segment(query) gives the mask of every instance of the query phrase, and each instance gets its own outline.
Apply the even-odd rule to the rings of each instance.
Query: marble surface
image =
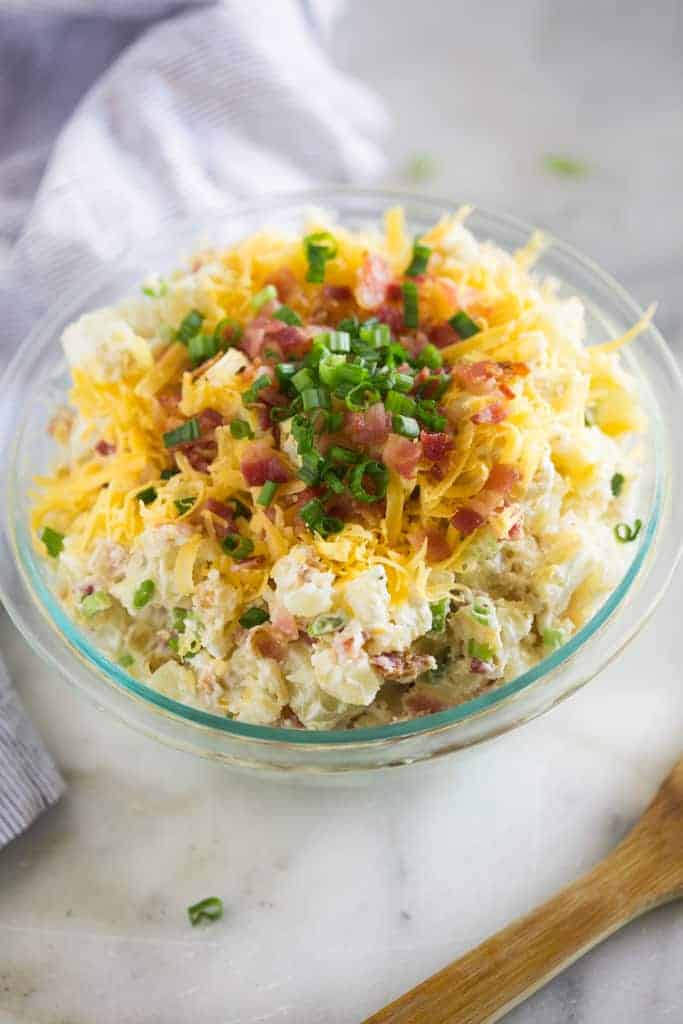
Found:
[[[348,1024],[366,1015],[557,890],[606,853],[640,813],[683,746],[683,687],[680,674],[679,613],[683,583],[680,577],[650,623],[620,659],[583,691],[548,715],[469,756],[336,789],[260,782],[158,746],[97,712],[40,663],[1,614],[0,643],[17,686],[67,778],[68,794],[30,832],[0,853],[0,1024],[186,1024]],[[679,277],[683,209],[676,196],[682,168],[680,4],[663,0],[652,10],[634,2],[607,2],[423,3],[418,10],[386,1],[356,2],[332,39],[338,61],[378,86],[396,119],[397,131],[388,144],[395,184],[407,184],[400,170],[413,151],[429,151],[440,171],[424,188],[512,211],[547,226],[602,262],[643,300],[661,299],[659,322],[677,348],[680,330]],[[676,1024],[683,1019],[683,909],[672,905],[651,913],[594,951],[507,1018],[515,1024]],[[190,929],[185,906],[208,895],[223,896],[226,917],[211,928]],[[543,170],[543,155],[556,150],[587,161],[589,172],[577,181],[555,178]]]

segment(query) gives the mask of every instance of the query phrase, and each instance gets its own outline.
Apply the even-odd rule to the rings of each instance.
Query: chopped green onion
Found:
[[[327,467],[322,474],[322,479],[326,486],[335,494],[340,494],[344,492],[345,488],[343,483],[333,469]]]
[[[415,439],[419,437],[420,433],[420,428],[417,420],[412,417],[400,415],[394,415],[392,418],[392,426],[393,432],[410,439]]]
[[[326,431],[331,434],[337,433],[342,427],[344,420],[343,412],[339,411],[333,412],[325,412],[326,418]]]
[[[415,153],[408,160],[405,171],[406,176],[416,183],[426,182],[437,174],[438,168],[438,164],[434,156],[429,153]]]
[[[50,557],[56,558],[61,554],[63,547],[64,535],[55,530],[50,527],[45,527],[40,535]]]
[[[306,368],[302,368],[291,377],[291,382],[298,392],[302,392],[307,389],[315,387],[315,380],[310,370]]]
[[[310,485],[314,484],[318,481],[322,467],[325,461],[321,455],[315,450],[311,450],[303,453],[302,458],[302,463],[298,474],[300,478]]]
[[[173,629],[177,632],[182,634],[185,630],[186,619],[189,613],[189,609],[180,606],[172,608],[172,619]]]
[[[369,374],[367,369],[357,364],[344,363],[339,365],[334,376],[334,388],[340,397],[345,397],[351,390],[359,385],[369,381]]]
[[[98,590],[84,597],[80,606],[81,610],[86,617],[91,617],[100,612],[109,609],[112,604],[112,600],[109,594],[102,590]]]
[[[263,507],[267,507],[272,503],[278,488],[278,484],[268,479],[264,484],[257,498],[257,503]]]
[[[277,298],[277,290],[275,286],[271,284],[267,285],[252,297],[250,304],[253,309],[257,311],[261,309],[265,304]]]
[[[450,599],[446,597],[437,602],[431,603],[430,608],[432,615],[432,622],[430,632],[443,632],[445,628],[446,619],[450,606]]]
[[[232,498],[227,501],[233,506],[235,518],[244,517],[242,518],[251,519],[251,513],[248,507],[237,498]]]
[[[544,157],[543,164],[547,172],[563,177],[572,178],[578,178],[583,176],[587,171],[587,165],[583,162],[564,155],[557,155],[549,154]]]
[[[542,629],[542,639],[544,646],[552,650],[556,649],[562,645],[564,641],[564,635],[562,630],[558,629]]]
[[[213,337],[219,349],[227,345],[236,345],[242,337],[243,329],[239,321],[233,318],[228,317],[219,321],[214,330]],[[228,329],[231,332],[229,338],[225,336]]]
[[[348,620],[347,616],[342,613],[319,614],[309,626],[307,630],[309,636],[314,637],[322,636],[339,630],[347,624]]]
[[[324,508],[320,498],[315,498],[310,500],[302,506],[299,513],[301,518],[309,528],[314,529],[316,523],[324,517]]]
[[[150,286],[143,286],[141,290],[143,294],[151,298],[160,298],[165,296],[168,291],[168,285],[165,280],[161,279],[157,288],[156,289]]]
[[[199,438],[200,434],[199,422],[196,418],[192,418],[180,426],[170,431],[163,434],[163,440],[165,447],[169,448],[181,444],[188,443]]]
[[[302,326],[302,321],[298,314],[287,305],[282,305],[272,316],[290,326]]]
[[[291,432],[300,454],[311,450],[313,446],[313,426],[308,418],[302,415],[297,415],[292,418]]]
[[[316,527],[316,530],[320,535],[324,539],[344,529],[344,523],[340,518],[325,515]]]
[[[329,347],[332,352],[337,353],[349,353],[351,350],[351,341],[349,333],[341,330],[337,330],[330,333]]]
[[[325,277],[326,263],[337,255],[338,247],[333,237],[329,232],[322,231],[306,236],[303,240],[304,251],[308,262],[308,269],[306,280],[313,283],[322,283]]]
[[[242,401],[244,405],[249,405],[257,402],[259,392],[272,384],[271,379],[267,374],[263,374],[255,380],[251,386],[242,393]]]
[[[192,365],[195,367],[215,356],[218,350],[218,344],[214,336],[198,333],[189,339],[188,344],[188,352]]]
[[[157,497],[156,487],[150,486],[137,493],[137,498],[147,505],[153,502]]]
[[[615,473],[611,479],[611,491],[614,497],[618,497],[622,490],[625,479],[624,475],[620,473]]]
[[[133,605],[136,609],[140,609],[147,605],[154,595],[155,589],[155,584],[153,580],[147,579],[142,582],[137,588],[134,593],[133,600]]]
[[[411,416],[416,412],[416,401],[402,393],[391,390],[387,393],[384,403],[387,410],[393,413]]]
[[[134,663],[135,659],[130,653],[124,652],[119,656],[118,660],[118,664],[122,667],[126,668],[131,667]]]
[[[262,608],[254,607],[250,607],[239,619],[239,624],[245,628],[249,629],[269,621],[269,615],[268,611]]]
[[[166,481],[179,473],[180,471],[178,468],[172,467],[162,470],[160,477],[161,479]]]
[[[223,914],[223,903],[221,899],[217,897],[209,897],[189,907],[187,911],[191,923],[193,927],[203,920],[212,922],[220,919]]]
[[[376,349],[387,346],[391,341],[391,332],[389,327],[386,323],[372,322],[369,321],[360,327],[359,333],[360,339],[371,347]]]
[[[189,343],[190,339],[196,335],[200,330],[204,320],[204,316],[198,311],[194,309],[184,317],[176,333],[177,340],[186,345]]]
[[[388,482],[388,469],[381,463],[370,460],[365,460],[353,468],[350,475],[349,486],[352,495],[357,499],[366,503],[370,503],[380,500],[385,496]],[[364,485],[365,476],[369,477],[375,485],[375,492],[367,491]]]
[[[490,623],[490,619],[492,612],[492,608],[487,604],[480,600],[476,600],[473,604],[471,610],[472,618],[480,624],[488,626]]]
[[[230,433],[233,438],[238,439],[253,438],[254,433],[251,427],[247,421],[240,419],[236,419],[230,423]]]
[[[316,388],[308,388],[301,393],[304,411],[310,411],[319,408],[329,408],[330,404],[330,400],[329,393],[324,390]]]
[[[357,463],[361,457],[359,453],[349,449],[334,445],[327,451],[327,456],[330,461],[342,463],[347,465],[351,465]]]
[[[379,400],[380,396],[378,392],[370,388],[364,382],[352,388],[345,397],[345,403],[348,409],[352,411],[363,411]]]
[[[448,322],[457,332],[462,340],[466,339],[480,332],[481,328],[469,317],[467,313],[463,311],[458,311]]]
[[[405,272],[406,276],[411,277],[416,277],[422,275],[426,271],[431,253],[431,248],[423,244],[416,240],[413,246],[412,260]]]
[[[419,309],[418,290],[416,285],[412,282],[405,282],[402,287],[403,295],[403,315],[404,323],[407,328],[417,328],[419,321]]]
[[[634,541],[638,535],[642,526],[642,520],[638,517],[634,523],[633,527],[623,522],[616,525],[614,531],[617,540],[621,543],[628,543]]]
[[[410,391],[414,384],[414,377],[408,373],[396,372],[393,376],[393,389],[400,392],[405,393]]]
[[[298,365],[294,363],[278,363],[275,367],[276,376],[280,384],[287,386],[291,381],[293,377],[298,371]]]
[[[332,388],[336,387],[339,379],[341,369],[346,366],[346,358],[345,354],[329,352],[320,361],[318,370],[321,381],[329,387]]]
[[[441,414],[435,411],[436,409],[435,403],[428,404],[429,400],[425,400],[417,402],[416,416],[423,424],[435,432],[439,432],[443,431],[447,424],[446,418]]]
[[[485,644],[481,644],[473,639],[468,640],[467,652],[469,657],[490,663],[494,657],[494,652],[492,648]]]
[[[416,361],[417,366],[422,367],[426,366],[431,369],[436,369],[441,367],[443,363],[443,358],[441,352],[435,345],[428,343],[419,354]]]
[[[193,497],[187,497],[175,500],[174,504],[179,516],[181,516],[188,512],[196,502],[196,498],[192,496]]]
[[[254,549],[254,543],[250,538],[244,537],[238,534],[229,534],[222,540],[222,547],[225,553],[229,555],[237,561],[245,559],[251,555]]]

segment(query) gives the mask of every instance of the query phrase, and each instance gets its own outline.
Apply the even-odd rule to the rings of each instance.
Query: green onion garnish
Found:
[[[319,637],[339,630],[345,626],[348,620],[346,615],[342,613],[336,614],[331,613],[318,615],[309,626],[307,630],[308,634],[312,637]]]
[[[298,365],[294,363],[278,363],[275,367],[275,371],[278,382],[286,387],[291,381],[293,377],[298,371]]]
[[[223,914],[223,903],[221,899],[217,897],[209,897],[189,907],[187,911],[189,919],[193,927],[205,920],[211,922],[219,920]]]
[[[337,353],[329,352],[319,361],[318,371],[320,379],[324,384],[331,388],[336,388],[343,377],[343,371],[346,367],[346,356],[342,353]]]
[[[257,607],[253,607],[244,612],[238,621],[243,627],[249,629],[269,621],[269,614],[267,610]]]
[[[324,230],[307,236],[303,240],[303,245],[308,265],[306,280],[313,283],[322,283],[325,278],[326,263],[337,255],[337,245],[332,235]]]
[[[134,593],[133,600],[133,605],[136,609],[140,609],[147,605],[154,595],[155,589],[155,584],[153,580],[147,579],[142,582],[137,588]]]
[[[431,253],[431,248],[423,244],[416,240],[413,246],[412,260],[405,272],[406,276],[411,277],[416,277],[422,275],[426,271]]]
[[[131,667],[134,663],[134,657],[130,653],[124,652],[119,656],[118,660],[118,664],[122,667],[126,668]]]
[[[311,450],[303,453],[302,458],[302,463],[298,474],[300,478],[310,485],[316,483],[320,477],[320,473],[325,461],[321,455],[315,450]]]
[[[153,502],[157,497],[156,487],[150,486],[137,493],[137,498],[147,505]]]
[[[213,335],[218,348],[221,348],[227,345],[236,345],[242,337],[243,329],[239,321],[233,318],[228,317],[219,321],[214,330]],[[230,333],[229,338],[226,338],[226,334],[229,329]]]
[[[370,460],[365,460],[353,468],[350,475],[349,486],[352,495],[357,499],[366,503],[370,503],[380,500],[385,496],[388,482],[388,469],[381,463]],[[373,483],[375,488],[374,493],[365,489],[364,479],[367,475]]]
[[[457,332],[462,340],[466,339],[480,332],[481,328],[463,311],[458,311],[448,322]]]
[[[177,606],[172,609],[172,624],[175,631],[179,633],[184,633],[186,619],[189,613],[189,609]]]
[[[173,468],[167,468],[163,470],[160,475],[160,478],[165,481],[169,479],[178,474],[181,471],[177,468],[171,467]]]
[[[163,434],[163,440],[165,447],[169,448],[181,444],[188,443],[197,439],[200,435],[200,430],[197,418],[192,418],[180,426],[170,431]]]
[[[287,305],[282,305],[272,316],[290,326],[302,326],[302,321],[298,314]]]
[[[367,383],[362,383],[352,388],[345,397],[345,403],[348,409],[352,411],[363,411],[379,400],[380,396],[379,392],[368,387]]]
[[[198,311],[194,309],[184,317],[176,333],[176,339],[187,346],[189,340],[197,334],[201,328],[205,317]]]
[[[91,617],[100,612],[109,609],[112,604],[112,600],[108,593],[102,590],[98,590],[84,597],[80,606],[81,610],[86,617]]]
[[[257,503],[263,507],[267,507],[272,503],[278,488],[278,483],[268,480],[264,484],[257,498]]]
[[[562,177],[571,178],[578,178],[584,175],[587,171],[587,165],[583,162],[564,155],[549,154],[544,157],[543,162],[545,168],[548,172]]]
[[[352,450],[335,445],[330,447],[326,455],[330,461],[337,462],[347,465],[352,465],[358,462],[361,457],[360,453]]]
[[[317,388],[308,388],[301,393],[304,411],[310,411],[314,409],[321,408],[326,409],[330,407],[330,400],[329,393],[325,390]]]
[[[168,285],[166,281],[162,279],[159,282],[158,288],[154,288],[150,286],[143,286],[141,290],[143,294],[151,298],[160,298],[166,295],[168,291]]]
[[[443,632],[445,628],[446,619],[450,606],[450,599],[446,597],[437,602],[431,603],[430,608],[432,615],[432,619],[431,632]]]
[[[403,315],[404,323],[407,328],[417,328],[419,322],[418,299],[418,290],[416,284],[412,282],[405,282],[402,287],[403,295]]]
[[[492,613],[492,609],[489,605],[478,599],[473,604],[471,610],[471,615],[474,620],[483,625],[490,626],[490,618]]]
[[[492,648],[485,644],[481,644],[473,639],[468,640],[467,652],[469,657],[490,663],[494,657],[494,652]]]
[[[634,523],[633,527],[623,522],[616,525],[614,531],[617,540],[621,543],[628,543],[634,541],[640,532],[642,525],[641,519],[637,518]]]
[[[237,439],[253,438],[254,433],[251,427],[247,421],[240,419],[236,419],[230,423],[230,430],[231,436]]]
[[[330,350],[335,353],[349,353],[351,350],[351,341],[349,333],[341,330],[338,330],[330,332],[329,343]]]
[[[185,497],[174,501],[174,504],[179,516],[183,515],[189,511],[195,503],[196,499],[195,497]]]
[[[45,527],[40,536],[47,550],[49,556],[55,558],[61,554],[63,547],[64,535],[49,527]]]
[[[302,368],[291,377],[291,382],[298,392],[302,392],[307,389],[313,388],[316,382],[310,370],[306,368]]]
[[[336,494],[340,494],[344,492],[345,488],[343,483],[337,474],[333,469],[327,468],[322,472],[322,480],[329,489],[331,491]]]
[[[359,334],[360,339],[372,348],[377,349],[387,346],[391,341],[391,332],[389,326],[384,323],[368,321],[360,327]]]
[[[564,635],[562,630],[558,629],[542,629],[542,637],[543,645],[553,650],[561,646],[564,641]]]
[[[315,529],[315,525],[324,517],[324,507],[320,499],[315,498],[310,500],[302,506],[299,513],[301,518],[310,529]]]
[[[242,401],[244,405],[249,405],[257,402],[259,392],[272,384],[271,379],[267,374],[263,374],[255,380],[251,386],[242,393]]]
[[[190,359],[194,368],[209,359],[215,356],[218,350],[218,343],[214,336],[198,333],[189,339],[187,346]]]
[[[618,497],[622,490],[625,480],[625,476],[620,473],[615,473],[611,479],[611,491],[614,497]]]
[[[391,390],[387,393],[384,404],[387,410],[393,413],[410,416],[416,412],[417,404],[413,399],[399,392]]]
[[[417,403],[416,416],[425,426],[436,432],[440,432],[445,429],[447,422],[446,418],[441,414],[435,411],[436,407],[435,402],[428,400],[424,400]]]
[[[419,354],[416,361],[417,366],[422,367],[426,366],[431,369],[436,369],[441,367],[443,363],[443,358],[440,351],[435,345],[428,343]]]
[[[229,555],[237,561],[242,560],[250,556],[254,549],[254,543],[250,538],[244,537],[238,534],[229,534],[222,540],[222,547],[225,553]]]
[[[263,305],[277,298],[277,290],[275,286],[271,284],[268,284],[253,296],[250,302],[251,307],[257,311],[261,309]]]
[[[412,417],[400,415],[394,415],[392,418],[392,428],[393,432],[410,439],[415,439],[419,437],[420,433],[420,428],[417,420]]]

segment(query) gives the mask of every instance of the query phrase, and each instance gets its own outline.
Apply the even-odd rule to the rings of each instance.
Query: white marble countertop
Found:
[[[262,1024],[348,1024],[366,1015],[557,890],[609,851],[644,807],[683,746],[683,714],[679,614],[683,583],[680,577],[655,617],[622,657],[582,692],[546,716],[468,757],[373,779],[369,784],[331,789],[259,782],[154,744],[99,713],[47,670],[0,615],[0,646],[32,715],[63,770],[70,788],[60,805],[0,854],[0,1024]],[[353,1],[352,13],[334,34],[333,47],[340,63],[377,85],[397,120],[398,130],[387,147],[396,168],[415,150],[434,153],[441,168],[429,189],[505,209],[546,225],[602,262],[644,301],[661,298],[660,324],[676,345],[680,333],[681,141],[680,9],[675,0],[659,0],[656,14],[631,0],[620,5],[531,0],[512,5],[426,2],[417,9],[385,0]],[[683,908],[671,905],[642,918],[588,956],[507,1018],[516,1024],[666,1024],[683,1020]],[[191,929],[184,912],[188,904],[214,893],[225,899],[225,919],[209,928]],[[577,182],[553,178],[542,170],[543,154],[559,151],[586,160],[590,172]]]

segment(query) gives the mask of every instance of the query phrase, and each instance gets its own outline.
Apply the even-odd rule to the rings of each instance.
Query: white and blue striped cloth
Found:
[[[368,182],[381,174],[385,162],[377,140],[388,127],[385,112],[372,92],[334,67],[325,50],[324,38],[345,0],[270,0],[264,8],[249,0],[228,0],[199,7],[167,0],[0,0],[0,115],[8,114],[0,138],[0,308],[4,309],[0,361],[20,343],[32,321],[70,283],[171,216],[185,216],[242,196],[255,196],[327,182]],[[28,826],[63,791],[60,777],[25,716],[4,669],[0,667],[0,847]],[[115,61],[94,83],[58,134],[46,113],[53,109],[60,120],[66,102],[115,56]]]

